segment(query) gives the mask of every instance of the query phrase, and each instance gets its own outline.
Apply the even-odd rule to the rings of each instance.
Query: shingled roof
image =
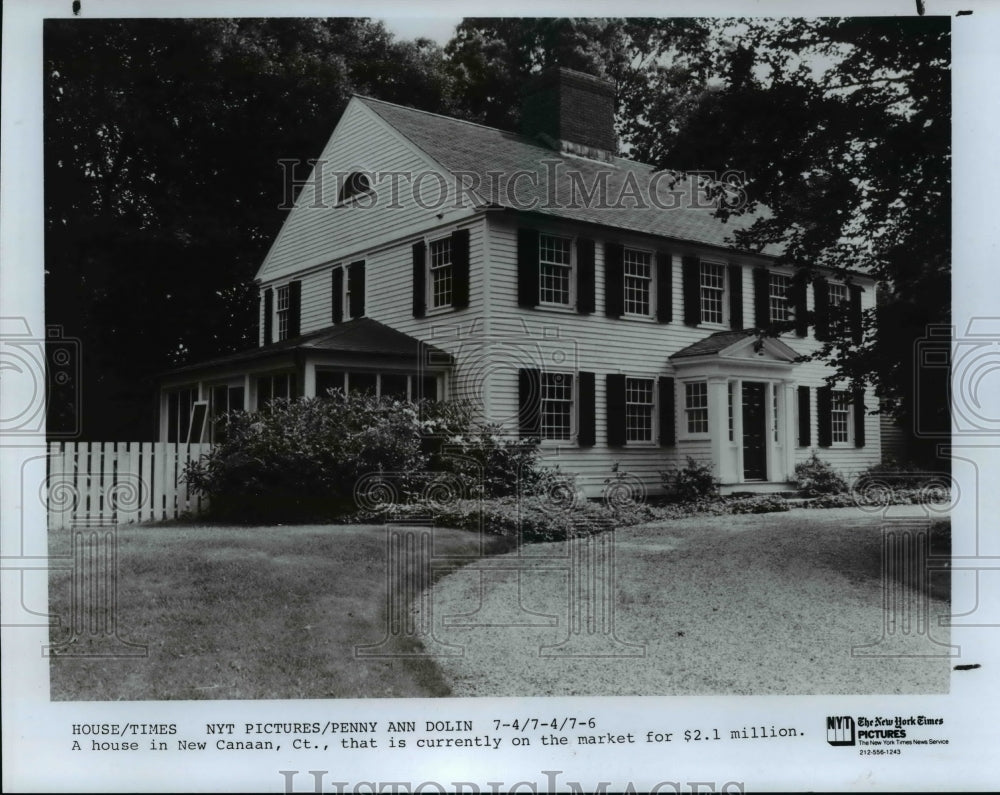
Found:
[[[446,170],[474,175],[480,182],[475,192],[485,204],[517,210],[529,210],[551,216],[724,248],[735,248],[732,231],[748,227],[757,216],[735,216],[724,222],[715,216],[713,206],[699,206],[694,179],[685,176],[672,187],[666,175],[654,178],[657,171],[653,166],[616,156],[606,162],[562,153],[523,135],[365,97],[356,98]],[[606,201],[584,200],[587,193],[604,184]],[[668,208],[658,207],[649,200],[651,179],[660,202]],[[628,194],[636,195],[633,186],[638,188],[640,200],[634,201]],[[777,255],[775,248],[765,250],[764,254]],[[520,172],[526,174],[515,181],[511,177]],[[526,175],[536,174],[537,181]]]
[[[423,356],[425,362],[432,361],[436,364],[449,364],[452,360],[451,355],[370,318],[359,318],[297,337],[250,349],[214,359],[174,369],[162,375],[171,375],[214,368],[245,364],[292,352],[326,352],[363,360],[371,358],[384,362],[394,360],[416,366]]]

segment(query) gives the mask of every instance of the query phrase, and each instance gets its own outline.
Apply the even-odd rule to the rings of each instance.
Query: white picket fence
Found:
[[[193,444],[134,442],[54,442],[49,445],[47,484],[47,508],[49,529],[64,529],[83,522],[122,524],[171,519],[187,514],[198,515],[208,503],[188,488],[182,478],[185,462],[199,457],[212,447],[208,444]]]

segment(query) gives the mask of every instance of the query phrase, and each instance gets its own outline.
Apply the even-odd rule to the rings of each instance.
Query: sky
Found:
[[[455,28],[461,21],[463,17],[435,16],[424,16],[420,17],[384,17],[380,18],[389,30],[401,39],[412,39],[423,37],[431,39],[443,46],[451,38]]]

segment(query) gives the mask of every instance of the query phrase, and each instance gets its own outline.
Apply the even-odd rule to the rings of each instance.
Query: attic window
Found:
[[[368,175],[362,172],[352,172],[345,180],[341,188],[338,199],[338,203],[342,204],[356,196],[365,194],[371,192],[371,183]]]

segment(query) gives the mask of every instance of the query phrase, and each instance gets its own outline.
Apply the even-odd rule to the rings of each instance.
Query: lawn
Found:
[[[433,588],[439,639],[465,647],[465,656],[439,660],[454,696],[777,694],[879,694],[948,692],[951,659],[937,655],[943,651],[918,624],[884,628],[887,615],[902,621],[906,614],[883,609],[882,518],[848,508],[753,515],[694,517],[620,529],[615,535],[614,560],[617,583],[610,601],[587,599],[584,577],[571,583],[564,543],[534,544],[519,560],[508,554],[453,572]],[[900,607],[924,607],[934,641],[948,643],[948,628],[938,626],[937,617],[949,613],[948,571],[933,575],[926,597],[892,583],[888,584]],[[569,637],[571,588],[576,592],[582,622],[574,656],[564,655],[557,646]],[[614,646],[600,630],[612,614],[615,634],[625,644]],[[948,555],[946,533],[943,542],[934,553]]]
[[[51,698],[61,700],[262,699],[439,696],[450,694],[435,665],[424,658],[404,656],[416,649],[412,636],[392,634],[386,652],[403,656],[356,657],[354,647],[380,643],[387,635],[386,564],[386,529],[379,526],[305,526],[251,527],[166,525],[121,527],[119,531],[118,624],[121,639],[148,647],[147,657],[95,658],[56,655],[51,662]],[[63,623],[50,634],[54,646],[69,638],[71,578],[69,571],[53,571],[50,580],[50,609]],[[447,570],[449,556],[475,554],[478,538],[464,531],[434,529],[436,575]],[[64,557],[72,550],[69,531],[52,531],[49,554]],[[94,637],[86,632],[73,649],[94,648]]]

